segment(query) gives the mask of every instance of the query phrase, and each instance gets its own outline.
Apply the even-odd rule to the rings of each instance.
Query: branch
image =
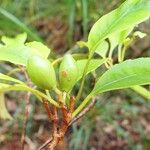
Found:
[[[51,107],[53,108],[52,112],[51,112],[49,107],[46,105],[48,105],[46,101],[47,100],[43,100],[43,103],[45,107],[49,117],[50,120],[51,118],[53,125],[53,133],[52,137],[51,137],[41,146],[40,147],[38,150],[42,150],[43,149],[51,143],[52,148],[54,146],[55,148],[55,142],[54,141],[55,139],[54,138],[58,131],[57,132],[58,128],[58,117],[57,110],[55,106]]]
[[[93,98],[91,103],[84,109],[80,112],[78,116],[73,119],[69,124],[69,127],[71,125],[82,117],[93,108],[97,101],[97,99],[95,98]]]
[[[43,104],[47,112],[49,119],[50,121],[52,118],[52,113],[49,106],[49,102],[45,99],[43,97]]]
[[[42,150],[44,148],[49,144],[52,142],[53,138],[52,137],[48,139],[38,150]]]
[[[24,125],[22,134],[21,143],[21,150],[24,150],[25,141],[26,131],[27,124],[28,120],[29,112],[29,106],[30,102],[31,92],[29,92],[26,94],[25,103],[26,101],[24,116]],[[24,74],[27,81],[27,83],[29,86],[29,87],[33,86],[31,84],[31,82],[26,72],[24,67],[23,66],[19,66],[19,67]]]
[[[90,111],[95,104],[96,104],[97,100],[96,98],[93,98],[92,102],[85,108],[82,112],[69,123],[69,126],[85,115],[88,111]],[[38,150],[41,150],[51,143],[53,141],[53,137],[49,138]],[[74,99],[72,96],[71,100],[72,98],[72,106],[74,102]]]

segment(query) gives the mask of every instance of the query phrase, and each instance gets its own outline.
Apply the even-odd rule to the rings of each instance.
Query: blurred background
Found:
[[[76,42],[80,40],[86,40],[90,29],[96,20],[97,20],[103,15],[109,12],[121,4],[125,0],[0,0],[0,36],[6,35],[9,36],[14,36],[25,31],[28,35],[28,41],[34,41],[32,40],[40,41],[44,43],[53,50],[54,55],[61,55],[70,50],[78,51],[80,49],[76,46]],[[96,105],[87,115],[72,126],[68,131],[64,141],[59,144],[57,148],[59,150],[119,150],[150,150],[150,102],[129,89],[125,90],[120,90],[101,95]],[[19,150],[24,118],[25,102],[24,100],[25,94],[24,92],[10,92],[5,94],[5,97],[7,108],[13,117],[13,120],[9,121],[0,120],[0,150]],[[29,118],[27,128],[26,144],[25,146],[27,150],[35,150],[43,143],[47,140],[51,133],[50,132],[51,127],[44,109],[38,101],[36,101],[35,97],[31,97],[29,108],[30,108]],[[147,34],[147,36],[142,39],[137,39],[129,48],[126,55],[126,58],[135,58],[145,56],[150,56],[150,20],[147,20],[134,29],[139,30]],[[0,72],[8,73],[14,66],[8,63],[0,63]],[[24,80],[24,76],[20,73],[16,73],[15,77]],[[89,91],[88,80],[84,95]],[[118,56],[114,54],[114,59]]]

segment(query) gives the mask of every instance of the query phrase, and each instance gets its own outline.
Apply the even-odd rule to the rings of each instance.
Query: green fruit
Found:
[[[33,55],[35,56],[30,57],[27,64],[27,72],[29,76],[33,82],[34,83],[40,88],[44,89],[48,89],[48,90],[53,88],[56,87],[56,80],[55,71],[52,65],[48,60],[41,57],[37,55]]]
[[[76,62],[73,57],[69,54],[65,55],[60,65],[59,72],[59,80],[61,89],[67,92],[68,92],[72,89],[76,82],[78,75],[78,70],[76,64]]]

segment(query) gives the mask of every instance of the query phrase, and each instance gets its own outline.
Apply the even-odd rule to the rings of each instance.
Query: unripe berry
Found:
[[[56,87],[56,80],[55,71],[52,65],[48,60],[41,57],[37,55],[33,55],[35,56],[30,57],[27,64],[27,72],[30,78],[33,82],[34,83],[40,88],[44,89],[48,89],[48,90],[53,88]]]
[[[67,92],[68,92],[72,89],[75,84],[77,80],[78,74],[78,70],[76,65],[76,61],[74,59],[70,54],[66,54],[63,59],[60,65],[59,72],[59,80],[61,89]]]

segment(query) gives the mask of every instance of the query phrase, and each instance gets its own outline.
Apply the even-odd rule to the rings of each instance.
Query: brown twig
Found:
[[[93,106],[94,108],[95,103],[96,105],[97,99],[95,98],[93,98],[92,102],[84,109],[80,112],[78,116],[73,119],[69,124],[69,126],[78,120],[82,117],[89,111],[90,111]]]
[[[53,134],[51,138],[50,138],[41,146],[40,147],[38,150],[42,150],[43,149],[48,145],[51,143],[53,144],[50,145],[54,146],[55,143],[52,143],[54,140],[54,134],[58,133],[57,132],[58,126],[58,121],[57,110],[55,106],[54,105],[52,109],[53,109],[51,112],[49,105],[48,106],[48,101],[44,100],[43,99],[43,103],[46,110],[48,114],[50,120],[51,119],[53,123]]]
[[[41,146],[40,146],[38,150],[42,150],[44,148],[49,144],[52,142],[53,138],[52,136],[51,138],[50,138]]]
[[[49,150],[53,150],[55,148],[59,141],[59,135],[58,131],[59,133],[58,122],[58,118],[57,109],[54,105],[53,107],[53,116],[52,120],[53,124],[53,134],[52,139],[49,145]]]
[[[58,118],[57,109],[54,105],[53,108],[53,118],[52,119],[53,123],[53,127],[54,133],[57,133],[58,122]]]
[[[52,108],[52,112],[50,108],[47,100],[43,99],[43,104],[46,110],[50,120],[52,121],[53,125],[53,133],[52,137],[45,142],[38,150],[42,150],[44,148],[48,145],[49,145],[49,149],[51,150],[55,149],[53,148],[57,146],[55,145],[59,142],[57,138],[55,137],[57,137],[59,128],[58,127],[58,118],[57,109],[54,105]]]
[[[62,112],[63,120],[63,124],[68,124],[69,118],[70,120],[69,113],[66,106],[64,105],[63,104],[61,108]]]
[[[48,145],[49,145],[49,150],[53,150],[54,148],[64,136],[68,127],[82,117],[96,104],[97,100],[95,97],[90,104],[76,117],[71,121],[71,115],[74,109],[74,97],[71,97],[70,100],[70,108],[71,108],[68,113],[67,109],[65,105],[64,107],[62,103],[62,107],[61,111],[62,109],[63,120],[63,124],[61,129],[57,130],[57,134],[53,135],[53,137],[52,137],[45,142],[38,150],[42,150],[44,148]]]
[[[48,144],[49,146],[49,150],[53,150],[60,141],[64,136],[68,127],[69,123],[71,119],[71,115],[74,109],[74,97],[71,97],[70,100],[70,108],[68,112],[66,105],[65,107],[64,103],[61,104],[61,108],[63,120],[61,128],[58,127],[58,120],[57,111],[56,107],[53,107],[53,115],[52,113],[53,119],[52,117],[53,125],[53,136],[44,143],[39,149],[40,150],[47,146]]]
[[[51,110],[49,106],[49,104],[47,100],[43,98],[43,104],[47,112],[49,119],[50,121],[52,118],[52,114]]]
[[[26,101],[24,116],[24,125],[22,134],[21,143],[21,150],[24,150],[25,141],[26,131],[27,124],[28,120],[29,112],[29,106],[30,102],[31,92],[29,92],[26,94],[25,103]],[[31,88],[32,85],[30,80],[27,74],[27,72],[26,72],[24,67],[23,66],[19,66],[19,67],[24,74],[27,81],[27,83]]]
[[[71,96],[70,99],[70,103],[69,110],[70,114],[72,114],[74,110],[75,104],[75,100],[74,96]]]

